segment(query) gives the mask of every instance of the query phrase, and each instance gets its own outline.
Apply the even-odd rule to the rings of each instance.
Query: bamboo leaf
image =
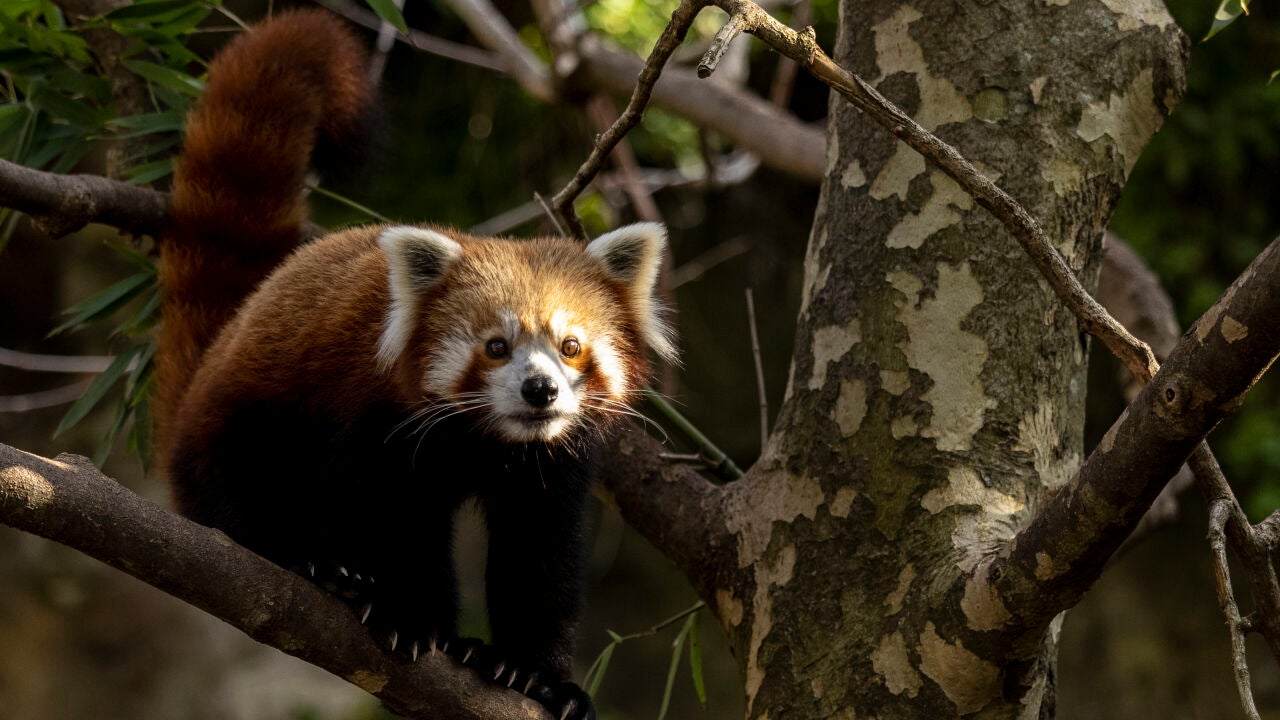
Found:
[[[1210,39],[1235,21],[1242,14],[1248,14],[1248,0],[1222,0],[1215,13],[1211,27],[1202,42]]]
[[[141,346],[137,346],[117,356],[104,372],[94,379],[83,395],[70,407],[62,419],[54,433],[56,437],[82,420],[102,399],[109,390],[122,376],[137,353]]]
[[[703,664],[700,633],[700,612],[690,617],[688,644],[692,679],[697,697],[703,709],[707,709],[707,699],[703,669]]]
[[[173,173],[173,158],[165,158],[165,159],[139,165],[129,169],[122,174],[130,185],[144,185]]]
[[[590,676],[590,680],[587,690],[588,695],[594,697],[603,680],[613,653],[618,646],[617,642],[607,645],[595,662],[594,667],[594,671]]]
[[[185,73],[157,64],[140,60],[125,59],[120,62],[132,72],[157,85],[168,88],[182,94],[194,97],[199,96],[203,89],[203,84],[197,79]]]
[[[409,31],[407,24],[400,9],[395,4],[392,0],[368,0],[368,4],[381,19],[391,24],[401,33],[407,35]]]
[[[697,615],[695,612],[686,620],[673,643],[672,657],[668,672],[665,688],[657,720],[663,720],[668,710],[681,655],[685,641],[690,631],[690,627]]]
[[[153,20],[171,14],[179,14],[199,5],[189,0],[156,0],[149,2],[145,0],[139,0],[131,4],[123,6],[105,14],[105,19],[114,22],[122,21]]]
[[[51,336],[72,329],[78,328],[91,321],[108,315],[144,290],[148,285],[154,282],[155,274],[151,272],[140,272],[114,284],[66,310],[65,314],[71,315],[70,319],[49,332]]]

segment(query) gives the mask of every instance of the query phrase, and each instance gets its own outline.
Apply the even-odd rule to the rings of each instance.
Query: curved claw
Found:
[[[390,648],[393,652],[396,649],[398,641],[398,635],[397,631],[392,630],[390,634]]]
[[[410,649],[411,658],[413,662],[416,662],[419,656],[420,649],[419,642],[415,640],[412,643]]]

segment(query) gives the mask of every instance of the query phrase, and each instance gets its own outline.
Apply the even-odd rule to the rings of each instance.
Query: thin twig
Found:
[[[408,36],[396,34],[393,39],[426,53],[505,74],[511,74],[510,65],[498,54],[471,46],[442,39],[411,28]],[[376,14],[344,0],[316,0],[317,3],[342,16],[353,23],[375,30],[380,30],[383,22]]]
[[[1220,608],[1227,620],[1232,647],[1233,670],[1243,708],[1250,720],[1260,720],[1251,689],[1250,673],[1246,657],[1245,633],[1242,629],[1242,620],[1232,589],[1226,551],[1226,537],[1225,528],[1232,513],[1231,503],[1224,498],[1214,502],[1210,509],[1208,539],[1214,555],[1214,567]]]
[[[750,245],[744,237],[740,236],[718,244],[703,252],[674,269],[672,273],[672,288],[677,288],[687,283],[700,279],[706,272],[723,263],[746,252],[750,249]]]
[[[743,472],[726,453],[717,446],[690,421],[680,413],[664,397],[645,387],[643,393],[646,399],[670,422],[674,425],[698,448],[698,452],[712,473],[723,480],[737,480],[743,476]]]
[[[745,293],[750,332],[751,343],[756,375],[760,414],[760,434],[761,442],[760,449],[763,454],[768,442],[768,404],[764,379],[761,354],[754,306],[752,289],[747,287]]]
[[[639,122],[661,72],[670,56],[681,43],[698,12],[705,6],[705,0],[682,0],[646,61],[628,105],[613,126],[598,137],[587,159],[567,185],[551,199],[551,205],[575,237],[585,240],[587,236],[581,221],[573,207],[574,201],[602,168],[604,161],[623,137]]]
[[[566,236],[565,228],[561,223],[556,214],[543,196],[539,193],[535,191],[534,196],[535,200],[540,206],[545,214],[553,224],[557,233],[562,236]]]
[[[699,78],[706,79],[712,74],[732,42],[743,31],[745,23],[741,16],[733,15],[729,20],[716,34],[697,67],[697,74]]]

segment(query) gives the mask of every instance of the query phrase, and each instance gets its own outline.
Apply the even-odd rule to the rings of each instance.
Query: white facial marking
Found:
[[[592,346],[592,356],[600,373],[605,378],[610,398],[616,400],[621,398],[625,391],[626,381],[626,374],[621,359],[608,339],[603,337],[595,340]]]
[[[454,394],[458,383],[466,373],[471,363],[475,342],[465,329],[459,329],[441,340],[427,367],[424,383],[427,391],[443,398],[448,398]]]
[[[486,383],[487,398],[490,402],[490,412],[501,434],[514,441],[544,441],[551,440],[572,424],[580,411],[579,390],[581,378],[578,372],[561,361],[558,352],[541,339],[530,338],[513,348],[509,361],[491,372]],[[534,407],[523,397],[522,390],[525,381],[535,377],[545,377],[555,384],[557,391],[555,399],[545,408]]]
[[[384,320],[384,328],[379,340],[376,358],[378,367],[385,372],[389,370],[407,346],[412,334],[418,293],[435,283],[463,251],[459,243],[437,232],[423,228],[408,226],[395,226],[383,231],[376,241],[388,262],[388,285],[390,301]]]

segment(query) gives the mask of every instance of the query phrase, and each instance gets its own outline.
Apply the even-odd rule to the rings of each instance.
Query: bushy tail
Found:
[[[285,12],[236,38],[213,60],[205,93],[186,121],[184,152],[175,167],[169,225],[161,240],[162,323],[156,360],[156,395],[153,410],[162,434],[203,354],[244,298],[298,244],[305,213],[302,191],[314,148],[341,152],[363,144],[374,102],[366,77],[366,57],[359,41],[334,17],[318,11]]]

